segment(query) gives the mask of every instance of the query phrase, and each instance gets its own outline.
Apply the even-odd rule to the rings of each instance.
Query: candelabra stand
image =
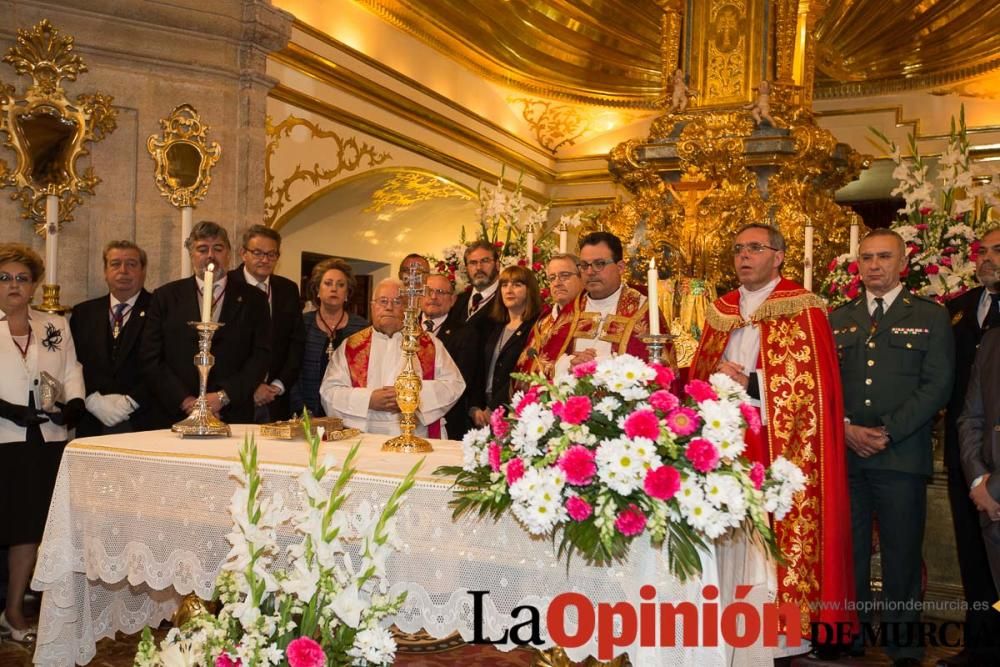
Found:
[[[420,405],[420,394],[422,386],[421,374],[416,371],[417,360],[416,355],[421,333],[419,325],[419,298],[423,293],[423,278],[413,266],[407,276],[402,294],[406,295],[407,303],[404,315],[402,333],[402,349],[405,357],[402,370],[394,383],[396,398],[400,411],[400,435],[390,439],[383,444],[382,451],[413,453],[432,452],[433,448],[427,440],[414,435],[414,431],[417,425],[416,413]]]
[[[214,357],[211,353],[211,342],[215,332],[225,324],[210,322],[189,322],[199,333],[199,351],[194,357],[194,363],[199,373],[199,395],[192,411],[187,418],[173,425],[171,430],[184,436],[198,437],[227,436],[231,435],[230,427],[215,416],[208,405],[206,395],[207,382],[209,373],[214,363]]]
[[[663,365],[675,370],[678,368],[672,350],[667,351],[667,346],[674,336],[670,334],[648,334],[641,337],[641,341],[646,345],[649,355],[649,362]]]

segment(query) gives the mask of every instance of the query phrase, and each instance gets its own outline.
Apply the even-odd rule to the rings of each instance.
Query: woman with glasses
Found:
[[[308,286],[308,292],[316,310],[303,314],[306,336],[299,382],[293,387],[291,394],[291,405],[293,414],[301,414],[304,406],[313,416],[325,416],[319,393],[320,386],[330,359],[336,349],[347,337],[369,326],[369,322],[364,318],[347,311],[347,304],[357,287],[350,264],[339,258],[328,258],[318,263],[313,269]]]
[[[6,607],[0,614],[0,633],[18,641],[33,641],[36,631],[24,616],[23,599],[28,587],[63,451],[70,431],[84,414],[84,379],[67,321],[61,316],[32,311],[28,305],[44,272],[42,260],[32,249],[19,244],[0,244],[0,376],[3,380],[0,384],[0,544],[8,546],[8,583]]]
[[[488,425],[491,412],[498,407],[509,403],[512,384],[511,375],[524,348],[532,328],[541,311],[540,291],[534,274],[523,266],[510,266],[502,270],[499,276],[499,299],[494,299],[489,313],[490,325],[485,328],[482,362],[469,392],[469,414],[475,426],[480,427]]]

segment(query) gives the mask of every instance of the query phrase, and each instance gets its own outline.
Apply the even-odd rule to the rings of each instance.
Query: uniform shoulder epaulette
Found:
[[[847,307],[855,305],[861,301],[863,297],[859,295],[852,300],[844,303],[834,308],[831,312],[835,312]]]
[[[924,302],[935,306],[944,307],[934,299],[929,297],[910,292],[907,296],[915,299],[915,300]]]

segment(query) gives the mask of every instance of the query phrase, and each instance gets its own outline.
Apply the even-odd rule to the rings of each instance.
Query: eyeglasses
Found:
[[[453,292],[449,290],[443,289],[431,288],[429,287],[425,289],[425,295],[429,297],[435,296],[440,297],[449,296],[453,294]]]
[[[767,245],[755,242],[744,244],[734,244],[731,249],[734,256],[738,256],[746,249],[750,254],[757,255],[761,253],[765,250],[777,251],[779,249]]]
[[[567,281],[573,277],[579,276],[579,273],[570,272],[566,271],[567,272],[562,272],[550,274],[546,276],[547,280],[551,283],[559,282],[563,282]]]
[[[12,275],[8,273],[0,273],[0,283],[9,283],[14,282],[22,284],[27,284],[32,282],[32,277],[28,274],[22,274]]]
[[[396,307],[401,306],[403,302],[402,298],[398,297],[391,299],[386,297],[382,297],[377,299],[373,299],[372,303],[386,309],[392,307]]]
[[[265,258],[273,261],[278,259],[280,255],[280,251],[264,251],[256,249],[246,249],[255,259],[263,259]]]
[[[487,257],[480,260],[467,260],[466,263],[467,267],[471,267],[473,268],[481,266],[485,267],[494,264],[495,260],[491,257]]]
[[[605,267],[617,263],[612,259],[598,259],[591,262],[580,261],[577,265],[581,272],[587,272],[592,268],[598,273],[604,270]]]

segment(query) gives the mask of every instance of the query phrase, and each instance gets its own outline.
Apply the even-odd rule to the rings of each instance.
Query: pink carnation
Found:
[[[655,413],[649,409],[641,409],[634,412],[624,419],[624,430],[627,437],[632,438],[643,437],[653,441],[657,440],[659,436],[659,421]]]
[[[523,410],[528,406],[537,402],[540,391],[540,387],[536,386],[531,386],[515,407],[515,412],[518,417],[520,417]]]
[[[760,433],[762,425],[760,414],[757,408],[745,402],[740,402],[739,409],[747,424],[750,432],[756,435]]]
[[[685,393],[699,403],[709,400],[717,400],[718,396],[713,387],[708,383],[702,380],[692,380],[684,387]]]
[[[488,448],[488,455],[489,463],[493,472],[499,472],[501,465],[501,450],[500,445],[495,442],[491,442]]]
[[[592,410],[592,405],[590,399],[585,396],[569,396],[565,403],[557,401],[553,403],[552,408],[553,414],[568,424],[575,425],[581,424],[589,418]]]
[[[953,260],[948,256],[943,256],[941,259],[941,265],[944,266],[949,267],[953,266]]]
[[[326,664],[326,656],[321,646],[315,641],[308,637],[299,637],[288,644],[286,651],[289,667],[324,667]]]
[[[666,422],[671,431],[679,436],[686,436],[695,432],[700,425],[700,416],[693,410],[686,407],[678,407],[666,416]]]
[[[629,536],[634,536],[639,534],[644,530],[647,519],[636,504],[630,504],[627,508],[618,514],[614,522],[615,527],[622,535]]]
[[[717,448],[708,440],[701,438],[696,438],[689,443],[685,451],[685,456],[689,459],[696,470],[703,473],[707,473],[716,468],[720,460],[720,454]]]
[[[565,505],[568,513],[571,518],[576,521],[582,521],[590,517],[592,513],[592,506],[585,500],[578,496],[573,496],[568,498]]]
[[[515,457],[508,461],[506,471],[506,477],[508,485],[512,485],[522,477],[524,473],[524,462],[519,458]]]
[[[494,436],[499,439],[505,438],[509,434],[510,427],[505,418],[505,408],[501,406],[491,412],[490,420],[491,428]]]
[[[928,275],[937,275],[940,270],[938,266],[934,264],[930,264],[926,266],[925,271]]]
[[[668,500],[676,494],[680,488],[681,481],[679,472],[673,467],[668,465],[658,467],[648,470],[644,480],[644,490],[651,497],[662,500]]]
[[[227,653],[223,651],[216,659],[214,663],[215,667],[241,667],[242,665],[241,659],[238,657],[233,658]]]
[[[597,364],[596,359],[576,365],[571,369],[575,378],[580,378],[591,375],[596,371]]]
[[[558,465],[565,475],[567,483],[578,486],[590,484],[597,471],[594,452],[582,445],[576,444],[567,449],[558,459]]]
[[[765,470],[763,465],[759,462],[755,462],[751,467],[749,474],[750,479],[756,490],[761,490],[765,476]]]
[[[920,223],[915,225],[914,226],[916,230],[922,231],[926,231],[929,227],[926,223]],[[933,209],[925,207],[920,209],[921,215],[927,215],[933,211]]]
[[[656,373],[656,381],[663,389],[669,389],[675,377],[674,372],[669,368],[657,363],[650,363],[649,365]]]
[[[857,261],[853,261],[848,264],[847,272],[852,275],[858,274],[859,270],[859,266]]]
[[[651,406],[656,409],[664,413],[668,413],[679,405],[679,400],[676,395],[664,389],[660,389],[652,393],[648,399]]]

